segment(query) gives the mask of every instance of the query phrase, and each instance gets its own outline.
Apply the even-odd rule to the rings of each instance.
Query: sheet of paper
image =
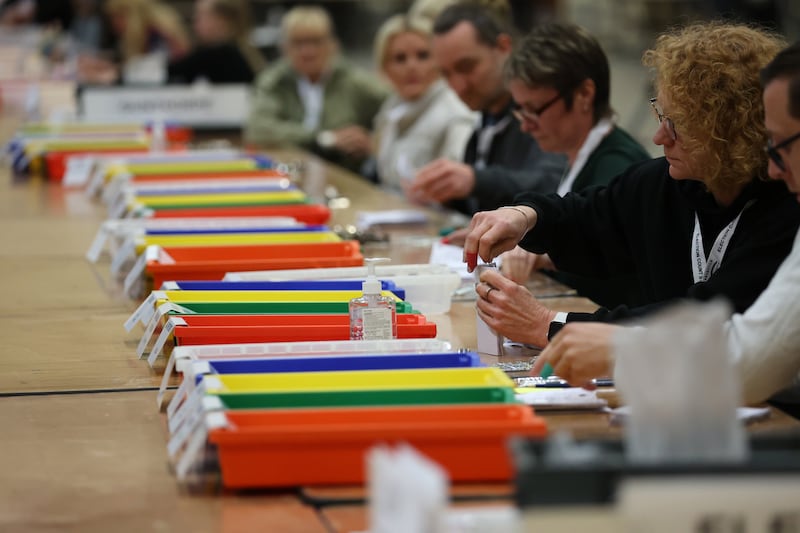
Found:
[[[598,397],[595,391],[591,391],[581,388],[573,387],[571,388],[552,389],[546,388],[519,388],[515,389],[517,400],[538,410],[593,410],[605,408],[608,404],[606,400]]]
[[[752,422],[764,419],[770,416],[770,411],[768,407],[759,408],[747,407],[739,407],[736,411],[737,419],[746,424]],[[621,406],[611,411],[611,423],[617,425],[621,425],[625,423],[630,413],[630,406]]]
[[[408,210],[365,211],[359,211],[357,219],[357,227],[361,230],[365,230],[378,225],[426,224],[428,221],[428,216],[422,211]]]

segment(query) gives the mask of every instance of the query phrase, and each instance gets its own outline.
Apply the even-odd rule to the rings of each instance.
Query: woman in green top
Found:
[[[597,40],[584,29],[572,24],[551,23],[536,27],[521,42],[507,63],[506,74],[509,88],[516,105],[515,113],[524,131],[536,139],[543,150],[567,154],[568,165],[557,192],[562,196],[571,191],[579,191],[591,186],[605,185],[632,164],[651,158],[645,149],[625,131],[617,125],[610,104],[610,77],[608,60]],[[546,254],[538,256],[517,248],[503,256],[503,272],[517,282],[525,281],[532,270],[554,268]],[[556,278],[576,288],[585,295],[607,305],[612,305],[626,284],[625,279],[609,290],[589,286],[577,277],[556,274]]]

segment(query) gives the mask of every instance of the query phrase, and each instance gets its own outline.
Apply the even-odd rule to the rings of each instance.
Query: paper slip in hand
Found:
[[[606,408],[609,402],[597,396],[596,392],[577,387],[559,389],[537,388],[515,388],[515,394],[517,401],[531,406],[540,411],[549,410],[594,410]]]
[[[770,409],[766,407],[761,408],[743,407],[736,408],[737,419],[745,424],[770,417]],[[624,425],[630,415],[630,406],[621,406],[611,411],[611,417],[610,422],[615,425]]]

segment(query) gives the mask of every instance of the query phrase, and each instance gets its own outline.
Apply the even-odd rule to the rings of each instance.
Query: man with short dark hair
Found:
[[[522,132],[518,121],[512,113],[513,102],[504,82],[504,66],[512,51],[512,34],[509,23],[488,8],[475,3],[458,3],[447,8],[437,17],[434,27],[433,53],[447,82],[470,109],[481,112],[481,124],[468,142],[463,163],[441,159],[428,164],[418,172],[411,189],[415,197],[444,203],[467,214],[496,208],[511,203],[515,195],[524,191],[547,193],[555,191],[567,163],[564,156],[544,153],[534,139]]]

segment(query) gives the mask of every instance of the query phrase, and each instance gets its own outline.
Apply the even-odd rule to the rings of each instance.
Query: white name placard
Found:
[[[155,120],[173,121],[186,126],[207,127],[240,127],[246,120],[249,114],[251,94],[250,86],[246,84],[211,85],[203,84],[190,86],[119,87],[107,87],[87,88],[80,94],[80,106],[83,120],[90,122],[109,123],[132,122],[145,122]]]

